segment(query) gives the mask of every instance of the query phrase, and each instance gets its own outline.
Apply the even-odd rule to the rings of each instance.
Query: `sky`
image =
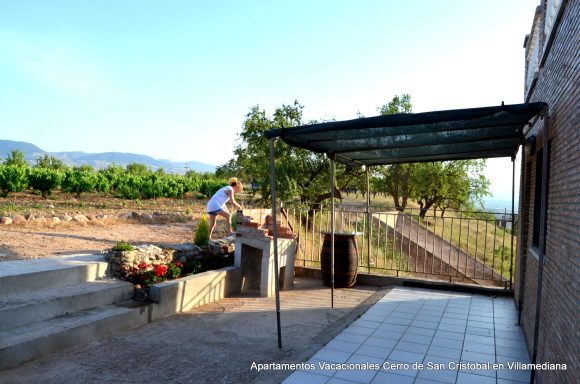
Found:
[[[524,95],[524,37],[530,32],[535,8],[541,0],[409,0],[405,1],[385,0],[255,0],[208,1],[194,0],[21,0],[0,2],[0,139],[31,142],[46,151],[131,152],[174,161],[197,161],[220,166],[232,157],[245,116],[252,106],[258,105],[270,116],[277,107],[297,101],[304,106],[304,120],[353,119],[360,113],[366,117],[378,115],[377,108],[404,92],[411,95],[414,112],[419,112],[522,103]],[[511,160],[489,160],[486,175],[491,179],[494,198],[508,199],[511,195]]]

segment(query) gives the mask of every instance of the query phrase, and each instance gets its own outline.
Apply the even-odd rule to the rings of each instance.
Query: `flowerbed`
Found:
[[[234,261],[234,252],[233,245],[223,242],[214,242],[202,248],[192,244],[170,244],[163,247],[148,245],[135,247],[127,243],[119,243],[105,254],[105,258],[109,263],[112,276],[131,282],[135,287],[135,299],[147,299],[149,295],[149,287],[155,284],[233,265]]]
[[[153,284],[159,283],[167,280],[171,280],[207,271],[221,268],[233,265],[234,257],[233,253],[226,254],[207,255],[201,258],[191,259],[184,263],[179,261],[174,260],[166,264],[156,263],[158,264],[150,264],[143,261],[135,266],[130,268],[124,278],[126,280],[141,287],[145,288]]]

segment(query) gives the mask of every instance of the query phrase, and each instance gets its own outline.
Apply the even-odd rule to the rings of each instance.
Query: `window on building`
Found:
[[[544,170],[543,167],[543,152],[545,148],[541,148],[536,152],[535,161],[535,179],[534,202],[533,229],[533,238],[532,240],[533,246],[539,249],[540,245],[540,233],[541,207],[542,185],[542,179]],[[544,237],[547,233],[547,211],[549,192],[549,172],[550,166],[551,144],[549,141],[547,150],[548,150],[547,176],[546,195],[546,205],[545,209],[546,213],[544,216]],[[544,246],[542,250],[545,254],[545,240],[544,242]]]

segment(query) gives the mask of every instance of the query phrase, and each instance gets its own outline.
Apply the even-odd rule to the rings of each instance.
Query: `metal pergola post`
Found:
[[[370,192],[369,169],[370,167],[367,165],[365,166],[366,184],[366,206],[367,224],[368,222],[367,229],[367,239],[368,237],[367,246],[367,262],[368,272],[370,275],[371,261],[370,263],[371,253],[371,244],[372,228],[372,224],[370,208]]]
[[[331,193],[331,307],[334,308],[334,304],[335,266],[334,264],[335,260],[335,165],[334,156],[329,156],[330,160],[330,173],[331,179],[330,183]]]
[[[278,347],[282,349],[281,327],[280,310],[279,283],[278,250],[277,212],[275,173],[275,153],[274,146],[275,138],[270,138],[270,177],[271,185],[272,207],[271,213],[272,217],[273,235],[274,259],[274,263],[275,293],[277,326],[278,339]]]
[[[512,184],[511,207],[511,220],[512,224],[511,231],[511,239],[510,262],[510,272],[509,289],[512,290],[513,288],[513,268],[514,246],[514,226],[515,222],[514,211],[515,189],[515,154],[512,159]]]

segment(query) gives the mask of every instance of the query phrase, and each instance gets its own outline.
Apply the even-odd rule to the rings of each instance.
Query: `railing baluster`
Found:
[[[420,216],[417,216],[417,222],[415,223],[416,233],[416,250],[415,263],[415,267],[414,271],[417,272],[418,272],[418,267],[419,247],[419,235],[420,225],[419,220],[420,222]]]
[[[319,262],[321,261],[322,243],[322,228],[323,222],[322,224],[323,219],[323,215],[322,208],[321,206],[320,211],[319,225],[318,228],[319,228],[318,235],[318,250],[316,254]]]
[[[487,244],[488,224],[489,220],[487,218],[485,221],[485,228],[484,247],[483,263],[482,268],[482,279],[486,279],[485,274],[486,264]]]
[[[380,248],[380,244],[381,224],[380,215],[379,213],[378,220],[377,219],[378,223],[377,233],[376,235],[377,237],[376,250],[375,254],[376,260],[375,268],[378,268],[379,266],[379,258]]]
[[[451,219],[451,225],[449,241],[450,245],[449,247],[448,258],[448,272],[450,283],[451,281],[451,273],[452,265],[451,258],[451,254],[453,242],[453,236],[454,222],[454,218],[453,216],[449,219]]]
[[[443,265],[443,246],[445,241],[444,238],[445,218],[446,217],[442,217],[441,239],[440,244],[441,242],[440,253],[440,268],[439,275],[443,275],[443,269],[442,271]]]
[[[411,219],[412,212],[409,216],[408,214],[408,233],[407,237],[408,245],[408,255],[406,261],[406,266],[407,272],[408,272],[410,268],[411,248],[411,237],[412,217]]]
[[[388,234],[389,230],[388,221],[388,213],[385,213],[385,218],[386,216],[385,223],[385,240],[383,256],[383,264],[385,269],[387,269],[387,258],[388,238]]]
[[[465,261],[465,265],[466,271],[468,267],[468,263],[470,255],[469,243],[470,233],[470,223],[471,219],[468,215],[467,222],[467,246],[466,244],[467,249]]]
[[[514,243],[514,231],[515,219],[515,215],[512,208],[511,220],[511,224],[510,233],[511,237],[510,256],[510,261],[509,282],[509,286],[511,290],[513,286],[513,262],[515,250]],[[513,202],[512,205],[513,207]]]
[[[479,229],[479,222],[480,218],[476,219],[476,240],[475,238],[476,244],[475,260],[474,265],[474,278],[475,276],[475,270],[477,262],[477,250],[479,249],[478,247]]]
[[[497,222],[498,221],[494,220],[494,233],[493,250],[492,269],[492,279],[494,278],[495,268],[495,260],[496,256],[495,254],[497,235]],[[500,276],[500,280],[501,282],[501,278]]]
[[[504,260],[505,248],[506,250],[505,243],[505,239],[506,231],[504,227],[503,232],[503,234],[501,254],[501,263],[500,280],[501,282],[504,278],[503,273]]]
[[[425,227],[424,232],[425,236],[424,241],[424,256],[423,271],[426,275],[426,269],[427,251],[427,246],[428,238],[427,240],[428,230],[428,220],[425,220]]]
[[[460,211],[459,226],[459,237],[457,251],[457,264],[456,262],[457,267],[456,267],[458,274],[460,270],[460,264],[459,264],[461,248],[461,240],[462,226],[462,222],[463,216],[462,218],[463,213],[464,212]]]
[[[435,241],[436,235],[435,237],[436,232],[437,222],[437,217],[435,214],[434,216],[433,232],[432,237],[433,241],[432,242],[432,252],[431,250],[432,256],[432,262],[431,273],[433,276],[434,272],[435,254],[435,248],[436,246]]]

